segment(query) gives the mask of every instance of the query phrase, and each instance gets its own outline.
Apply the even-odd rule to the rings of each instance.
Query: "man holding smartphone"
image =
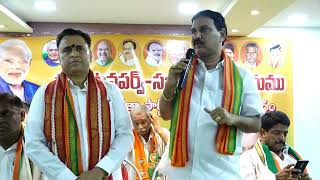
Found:
[[[250,150],[242,154],[241,159],[241,174],[244,179],[249,180],[253,179],[255,180],[259,179],[260,180],[266,179],[271,180],[271,179],[282,180],[292,179],[307,180],[311,179],[306,170],[300,169],[295,166],[296,162],[302,160],[301,156],[292,148],[285,143],[288,131],[290,125],[290,121],[288,117],[285,113],[278,111],[270,112],[263,115],[261,119],[262,123],[262,126],[260,130],[260,137],[254,147]]]

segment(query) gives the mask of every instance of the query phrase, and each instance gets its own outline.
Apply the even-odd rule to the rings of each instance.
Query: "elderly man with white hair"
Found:
[[[46,64],[47,64],[52,67],[54,67],[60,65],[59,60],[59,55],[57,46],[56,41],[57,40],[50,40],[43,48],[43,58]]]
[[[162,128],[159,122],[159,118],[152,114],[145,105],[139,104],[130,111],[130,114],[134,128],[133,132],[135,140],[134,141],[134,149],[129,153],[128,158],[136,167],[143,180],[148,179],[152,180],[152,176],[158,177],[155,179],[164,179],[164,177],[158,175],[160,174],[153,175],[163,153],[164,153],[165,147],[168,142],[170,134],[168,130],[164,128]],[[136,179],[134,172],[130,172],[130,179]]]
[[[25,80],[26,77],[29,71],[30,66],[32,58],[32,54],[30,49],[24,41],[17,39],[11,39],[7,40],[0,44],[0,93],[6,93],[13,94],[17,96],[24,102],[30,104],[33,97],[35,93],[39,86],[31,82]]]

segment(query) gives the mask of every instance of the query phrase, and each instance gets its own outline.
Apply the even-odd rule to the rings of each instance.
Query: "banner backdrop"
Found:
[[[92,59],[91,68],[95,73],[99,77],[113,82],[117,84],[121,90],[126,101],[128,109],[130,109],[139,103],[144,103],[150,110],[159,115],[159,99],[165,84],[169,67],[185,55],[186,50],[191,46],[191,36],[151,35],[118,35],[92,35]],[[293,122],[292,87],[292,69],[291,44],[284,40],[231,37],[225,44],[225,52],[238,63],[246,67],[254,73],[256,78],[258,88],[261,94],[265,111],[281,110],[288,114],[291,121],[288,137],[288,143],[293,145],[293,134],[294,126]],[[26,81],[38,85],[42,85],[52,81],[61,70],[59,63],[59,56],[55,42],[55,37],[22,37],[18,39],[24,41],[31,50],[32,54],[32,60],[30,66],[26,67]],[[16,62],[4,61],[6,53],[0,50],[0,65],[0,73],[2,80],[7,81],[5,65],[12,68]],[[169,127],[169,122],[161,121],[163,127]],[[0,43],[5,42],[9,38],[0,38]],[[5,91],[5,86],[0,86],[0,91]],[[27,97],[23,100],[26,101]]]

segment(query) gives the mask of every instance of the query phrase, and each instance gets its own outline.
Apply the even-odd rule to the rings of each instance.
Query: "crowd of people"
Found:
[[[233,47],[223,48],[228,34],[224,17],[218,12],[203,10],[194,15],[191,22],[192,44],[196,55],[189,59],[183,57],[170,67],[167,80],[159,102],[161,119],[171,121],[170,131],[161,126],[159,115],[151,113],[143,103],[128,111],[123,97],[116,84],[96,78],[90,67],[92,57],[90,36],[85,32],[69,28],[57,35],[55,47],[60,55],[55,57],[63,70],[55,80],[41,87],[25,80],[25,76],[29,69],[32,58],[31,50],[21,41],[9,41],[0,45],[0,180],[44,180],[49,179],[66,180],[139,179],[148,180],[226,179],[230,180],[243,179],[247,180],[262,179],[290,180],[294,179],[305,180],[311,179],[306,168],[302,170],[295,167],[296,162],[303,159],[286,141],[290,120],[286,114],[280,111],[264,112],[254,76],[250,71],[237,64],[229,53],[233,52]],[[97,46],[97,64],[104,66],[112,62],[112,50],[106,41],[101,41]],[[161,64],[162,50],[160,42],[153,41],[147,46],[148,62],[152,67]],[[136,45],[134,41],[124,41],[123,52],[120,56],[121,61],[129,66],[135,65],[136,57],[134,52]],[[246,46],[247,62],[250,67],[257,66],[256,62],[258,47],[253,43]],[[256,133],[258,138],[255,144],[243,153],[242,143],[243,133]],[[185,73],[189,60],[192,60],[191,68],[186,74],[186,85],[182,88],[177,87],[182,73]],[[132,165],[132,169],[126,168],[128,163]]]

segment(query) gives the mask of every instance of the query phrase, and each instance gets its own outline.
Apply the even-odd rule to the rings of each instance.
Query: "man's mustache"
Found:
[[[276,144],[280,144],[285,145],[285,142],[281,141],[277,142],[276,143]]]
[[[199,44],[204,44],[203,40],[199,39],[196,39],[196,41],[195,39],[193,43],[194,45]]]

